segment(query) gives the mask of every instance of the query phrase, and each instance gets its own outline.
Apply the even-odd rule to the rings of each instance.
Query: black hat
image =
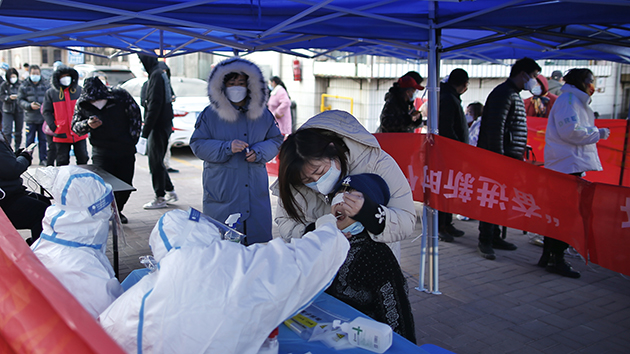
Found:
[[[353,189],[359,191],[367,198],[380,205],[387,205],[390,199],[390,192],[387,183],[379,175],[367,173],[362,174],[351,175],[342,179],[341,183],[338,183],[335,189],[335,194],[344,187]]]
[[[556,70],[552,72],[551,77],[551,78],[555,80],[559,80],[563,75],[561,71],[560,70]]]

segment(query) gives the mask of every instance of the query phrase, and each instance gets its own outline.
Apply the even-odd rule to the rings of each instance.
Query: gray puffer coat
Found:
[[[18,91],[18,101],[25,114],[24,121],[28,124],[41,124],[45,121],[40,109],[34,109],[30,106],[32,102],[37,102],[43,104],[46,92],[50,87],[49,83],[42,79],[36,84],[29,78],[23,82]]]

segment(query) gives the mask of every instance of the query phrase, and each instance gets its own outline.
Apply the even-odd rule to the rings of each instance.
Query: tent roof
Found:
[[[430,23],[441,30],[442,59],[469,58],[489,60],[529,56],[533,58],[596,59],[630,61],[630,27],[627,23],[630,0],[482,0],[458,2],[453,1],[399,0],[322,0],[106,0],[69,1],[63,0],[0,0],[0,49],[24,46],[93,47],[112,47],[120,49],[120,54],[139,52],[156,53],[161,56],[171,56],[200,51],[211,52],[236,50],[242,52],[269,50],[309,57],[327,55],[334,50],[363,54],[392,56],[404,59],[426,59]],[[431,13],[435,13],[433,23],[429,18]]]

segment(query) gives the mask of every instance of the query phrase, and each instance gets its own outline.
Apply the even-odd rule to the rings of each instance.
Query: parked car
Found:
[[[112,87],[117,86],[135,77],[134,73],[126,67],[121,65],[117,66],[99,66],[87,64],[78,64],[73,67],[79,74],[79,83],[82,87],[85,78],[94,77],[99,77],[104,80],[106,85]]]
[[[209,100],[207,96],[207,82],[200,79],[180,77],[171,77],[171,83],[176,99],[173,103],[174,114],[173,125],[173,134],[171,135],[169,143],[171,147],[177,147],[188,146],[190,141],[198,115],[205,107],[209,105]],[[140,94],[143,83],[148,79],[144,77],[142,78],[133,78],[123,83],[120,87],[126,90],[131,94],[141,107],[142,112],[144,115],[144,109],[141,104]]]

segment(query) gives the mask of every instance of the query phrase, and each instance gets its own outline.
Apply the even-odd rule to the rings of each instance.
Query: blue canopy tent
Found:
[[[328,56],[334,51],[344,51],[356,55],[377,55],[429,61],[428,91],[429,107],[437,107],[437,76],[440,59],[460,59],[469,58],[498,62],[502,59],[528,57],[536,59],[597,59],[630,63],[630,26],[628,22],[630,0],[480,0],[472,1],[440,0],[194,0],[89,0],[85,1],[53,0],[0,0],[0,49],[28,46],[87,47],[111,47],[119,49],[115,56],[142,52],[166,58],[194,52],[225,52],[246,53],[255,51],[268,50],[309,58]],[[437,293],[437,211],[427,207],[429,240],[434,262],[430,262],[431,292]],[[437,111],[429,109],[429,128],[434,134],[437,130]]]
[[[173,0],[152,1],[148,0],[109,1],[95,0],[82,1],[50,0],[1,0],[0,5],[0,49],[24,46],[93,47],[106,46],[121,49],[117,56],[137,52],[150,52],[165,57],[197,52],[237,51],[244,52],[270,50],[312,58],[328,54],[335,49],[353,53],[390,56],[406,59],[428,59],[431,33],[435,31],[441,44],[436,47],[443,58],[470,58],[494,61],[500,59],[528,56],[533,58],[596,59],[630,62],[630,26],[626,26],[629,0],[516,0],[438,1],[416,0],[326,0],[322,1],[302,0],[199,0],[195,1]],[[311,54],[296,52],[297,48],[309,50]]]

